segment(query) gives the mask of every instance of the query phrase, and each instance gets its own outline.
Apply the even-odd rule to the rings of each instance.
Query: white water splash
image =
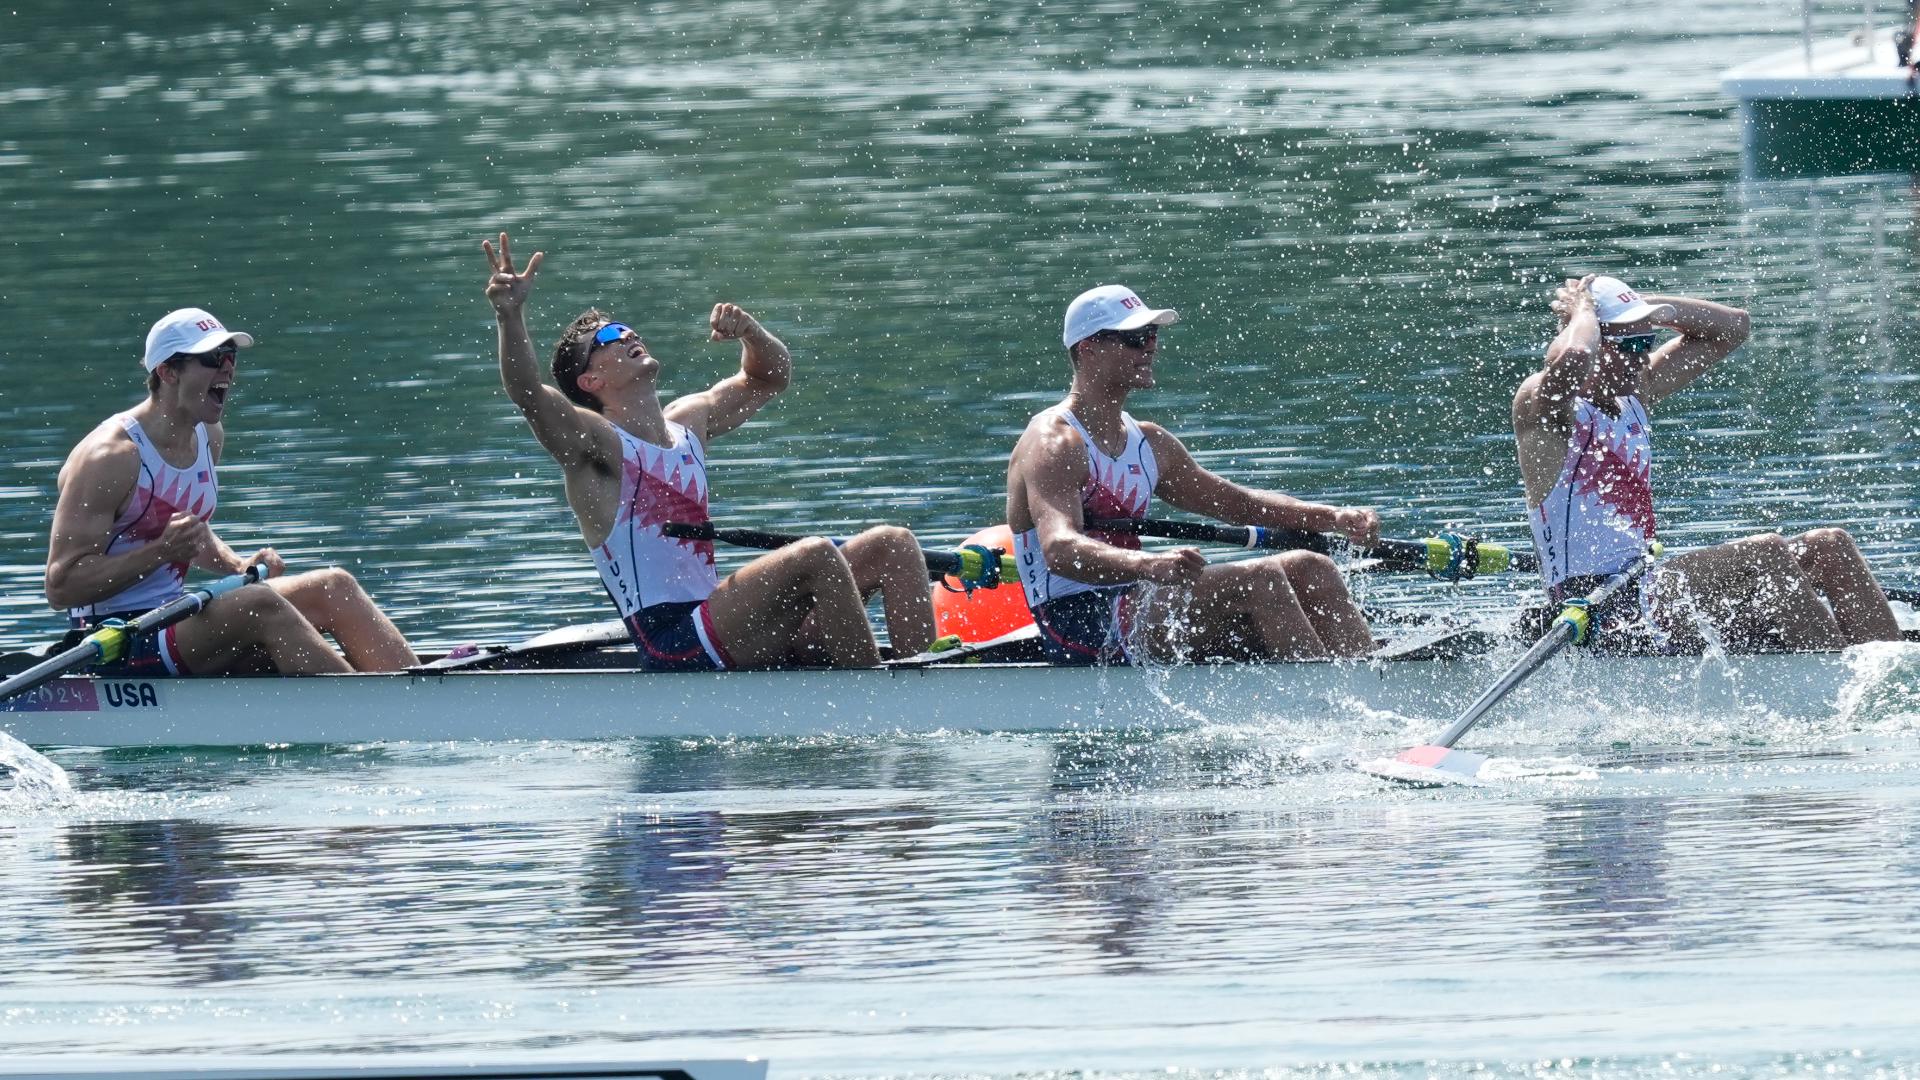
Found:
[[[1838,715],[1853,726],[1877,730],[1905,730],[1920,727],[1920,648],[1908,642],[1875,642],[1851,647],[1844,654],[1853,674],[1839,695]]]
[[[0,788],[0,808],[28,808],[67,803],[73,796],[73,790],[65,771],[58,765],[4,732],[0,732],[0,784],[11,784]]]

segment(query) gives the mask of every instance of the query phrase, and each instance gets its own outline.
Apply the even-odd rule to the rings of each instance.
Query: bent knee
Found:
[[[901,526],[885,525],[869,529],[862,533],[859,539],[878,545],[891,552],[918,554],[919,544],[916,536],[910,529]]]
[[[1796,538],[1795,543],[1810,553],[1817,554],[1850,554],[1857,549],[1854,540],[1846,530],[1834,527],[1826,527],[1808,531]]]
[[[1339,569],[1330,557],[1320,553],[1304,551],[1293,551],[1277,556],[1276,560],[1296,585],[1323,585],[1341,580]]]
[[[1752,562],[1762,565],[1775,565],[1798,562],[1787,539],[1779,533],[1766,533],[1734,542]]]
[[[829,540],[821,537],[807,537],[787,547],[785,551],[791,553],[788,557],[815,571],[845,565],[845,558],[840,548]]]

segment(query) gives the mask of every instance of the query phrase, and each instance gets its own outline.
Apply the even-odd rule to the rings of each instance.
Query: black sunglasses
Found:
[[[1658,335],[1650,333],[1606,339],[1607,343],[1623,354],[1636,355],[1652,352]]]
[[[222,368],[229,363],[237,362],[237,347],[231,341],[208,351],[197,353],[184,352],[175,354],[168,359],[193,359],[203,367],[214,370]]]
[[[1130,330],[1109,329],[1101,331],[1098,336],[1119,342],[1130,349],[1143,350],[1157,339],[1158,326],[1151,324],[1144,327]]]

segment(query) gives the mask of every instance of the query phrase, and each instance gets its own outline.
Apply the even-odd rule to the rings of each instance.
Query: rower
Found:
[[[605,585],[649,670],[761,669],[803,665],[870,668],[881,661],[864,603],[880,594],[895,655],[914,655],[930,645],[934,631],[924,555],[911,531],[896,527],[873,528],[839,546],[816,536],[777,550],[718,580],[712,541],[663,536],[663,524],[708,522],[707,444],[739,427],[790,384],[789,349],[749,313],[730,303],[715,304],[709,317],[710,340],[741,342],[740,370],[703,391],[661,405],[657,388],[660,363],[633,329],[592,308],[575,317],[555,346],[552,368],[557,389],[542,382],[522,310],[544,255],[538,251],[517,271],[502,232],[497,253],[490,241],[482,244],[492,272],[486,290],[498,321],[500,374],[507,392],[563,472],[567,498]]]
[[[1640,295],[1619,278],[1590,275],[1561,284],[1551,305],[1561,328],[1547,348],[1544,368],[1523,380],[1513,402],[1513,422],[1532,529],[1550,604],[1585,594],[1641,557],[1656,541],[1651,478],[1650,409],[1711,370],[1749,337],[1749,316],[1744,310],[1685,296]],[[1648,587],[1620,590],[1604,611],[1589,614],[1602,642],[1624,651],[1697,652],[1705,648],[1702,625],[1730,651],[1815,650],[1901,637],[1892,610],[1849,533],[1825,527],[1789,539],[1768,532],[1663,560]],[[1659,343],[1663,330],[1677,335]]]
[[[1047,655],[1056,664],[1126,663],[1143,655],[1165,660],[1284,659],[1362,656],[1373,648],[1372,632],[1333,562],[1324,555],[1301,551],[1213,566],[1193,547],[1146,553],[1134,535],[1088,531],[1088,518],[1143,518],[1155,494],[1181,509],[1236,524],[1341,532],[1360,545],[1378,540],[1379,520],[1372,510],[1322,505],[1237,485],[1201,467],[1178,438],[1156,424],[1137,421],[1123,409],[1130,392],[1153,387],[1159,329],[1179,320],[1176,310],[1152,308],[1124,286],[1106,285],[1082,293],[1067,307],[1063,339],[1073,374],[1065,400],[1031,418],[1009,462],[1007,509],[1023,586]]]
[[[228,575],[262,564],[270,578],[267,588],[245,587],[211,600],[199,615],[136,641],[127,655],[96,672],[143,675],[208,675],[260,670],[263,660],[283,674],[400,670],[418,662],[406,640],[348,572],[337,567],[285,576],[283,559],[270,546],[242,559],[209,526],[218,501],[216,469],[224,447],[223,417],[237,372],[237,351],[255,344],[251,334],[226,329],[216,317],[199,308],[182,308],[154,323],[146,338],[147,399],[101,423],[72,450],[60,472],[44,588],[50,605],[67,609],[77,632],[111,619],[128,620],[183,595],[189,566]],[[345,653],[345,659],[322,636],[330,634]]]

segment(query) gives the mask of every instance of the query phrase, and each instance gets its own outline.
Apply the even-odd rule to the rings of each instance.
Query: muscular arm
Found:
[[[1574,398],[1580,387],[1593,371],[1600,353],[1600,330],[1585,283],[1589,279],[1583,279],[1578,288],[1579,303],[1572,306],[1561,330],[1548,345],[1543,370],[1523,382],[1514,402],[1514,416],[1516,428],[1524,423],[1564,435],[1571,430]]]
[[[725,303],[715,306],[710,321],[712,341],[738,340],[741,344],[740,370],[704,392],[678,398],[665,409],[667,418],[694,429],[705,440],[717,438],[738,428],[790,385],[792,373],[791,353],[782,341],[741,308]]]
[[[91,604],[121,591],[171,560],[158,542],[114,556],[105,555],[116,515],[131,493],[138,473],[138,450],[130,443],[117,445],[88,438],[70,457],[58,476],[59,493],[52,524],[45,581],[46,597],[52,608],[63,609]]]
[[[1685,388],[1713,368],[1746,340],[1750,332],[1750,317],[1745,310],[1694,298],[1670,296],[1647,296],[1648,303],[1670,305],[1675,314],[1659,323],[1678,332],[1680,336],[1659,347],[1639,381],[1638,396],[1649,406]]]
[[[1284,494],[1242,487],[1203,468],[1177,438],[1158,425],[1143,422],[1141,426],[1160,466],[1160,477],[1154,493],[1179,509],[1230,523],[1325,532],[1346,528],[1342,508],[1300,500]]]
[[[513,266],[508,235],[502,232],[497,250],[489,240],[481,244],[491,272],[485,291],[496,317],[500,376],[505,391],[529,423],[537,440],[570,475],[580,467],[606,459],[609,450],[617,446],[617,438],[604,418],[571,402],[562,392],[542,381],[532,339],[525,324],[524,307],[545,255],[536,251],[519,271]]]
[[[573,403],[558,390],[542,381],[532,342],[520,308],[496,312],[501,381],[506,392],[528,422],[538,442],[564,469],[579,466],[596,457],[597,429],[605,425],[592,423],[598,418]]]
[[[1048,570],[1080,582],[1098,585],[1125,584],[1141,580],[1172,580],[1180,566],[1198,559],[1197,552],[1187,557],[1176,552],[1154,553],[1117,547],[1086,535],[1079,490],[1089,468],[1085,448],[1078,436],[1062,422],[1052,426],[1030,428],[1016,447],[1010,469],[1010,519],[1022,516],[1013,507],[1022,505],[1037,534]],[[1009,522],[1017,529],[1023,523]]]

